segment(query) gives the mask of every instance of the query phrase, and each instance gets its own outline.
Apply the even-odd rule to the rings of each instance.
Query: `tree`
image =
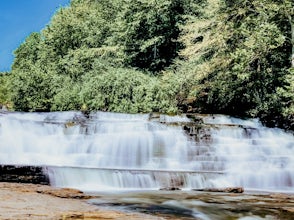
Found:
[[[63,86],[57,83],[54,75],[49,71],[51,70],[45,71],[40,67],[29,61],[26,62],[27,69],[17,70],[12,70],[12,83],[11,87],[12,91],[11,98],[14,104],[15,110],[22,111],[49,111],[51,107],[53,97],[56,91],[56,86]]]
[[[117,4],[117,0],[112,1],[102,0],[98,2],[94,0],[83,0],[79,1],[75,0],[71,2],[70,7],[60,9],[53,17],[49,25],[44,30],[42,33],[44,35],[45,43],[54,48],[58,57],[67,54],[68,50],[74,50],[84,46],[90,48],[98,48],[105,44],[105,41],[110,34],[110,25],[114,22],[110,22],[115,18],[114,16],[117,12],[119,5]]]
[[[288,114],[293,115],[293,42],[293,2],[289,0],[231,0],[113,0],[72,0],[69,7],[58,10],[47,27],[40,33],[32,33],[15,52],[16,58],[14,62],[11,76],[12,99],[17,110],[33,111],[64,110],[79,109],[83,106],[90,110],[99,110],[131,112],[146,112],[150,111],[169,112],[177,112],[178,109],[208,113],[221,113],[241,116],[260,117],[276,125],[275,121],[286,119]]]
[[[160,90],[161,87],[158,82],[159,81],[156,77],[149,76],[139,71],[128,68],[115,68],[110,65],[106,66],[102,66],[100,60],[95,60],[93,71],[83,77],[84,83],[80,95],[83,101],[83,104],[90,110],[99,110],[117,112],[126,112],[130,113],[160,111],[174,111],[173,107],[175,107],[170,100],[173,100],[173,97],[169,97],[165,100],[161,99]]]
[[[176,0],[137,0],[133,1],[129,0],[124,0],[121,9],[119,12],[113,28],[113,34],[108,40],[111,45],[116,45],[124,52],[123,59],[126,64],[135,67],[155,72],[163,69],[172,63],[172,60],[176,57],[181,45],[177,40],[180,32],[179,25],[183,21],[184,7],[184,1]]]
[[[257,116],[262,117],[279,114],[281,113],[281,108],[278,104],[279,97],[276,96],[276,89],[287,84],[285,78],[289,73],[287,69],[290,67],[291,44],[289,40],[289,24],[284,10],[279,10],[285,6],[283,2],[257,0],[253,1],[246,0],[219,1],[219,6],[216,1],[211,0],[209,5],[214,5],[217,12],[214,18],[207,22],[202,22],[203,26],[198,28],[198,32],[193,34],[201,37],[201,41],[194,41],[194,51],[196,51],[196,55],[191,54],[189,60],[193,60],[196,82],[193,90],[195,98],[194,107],[206,112],[216,112],[237,115]]]

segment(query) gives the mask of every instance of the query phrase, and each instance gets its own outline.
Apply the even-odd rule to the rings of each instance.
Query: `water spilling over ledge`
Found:
[[[221,187],[242,186],[247,189],[294,192],[294,136],[279,129],[271,129],[263,127],[257,120],[242,120],[221,115],[209,116],[194,115],[189,117],[181,116],[170,116],[155,114],[141,114],[135,115],[99,112],[91,114],[87,117],[78,112],[57,112],[53,113],[10,113],[0,114],[0,164],[44,166],[52,184],[59,187],[72,187],[88,191],[140,189],[156,189],[170,187],[177,187],[187,189],[198,189],[212,187]]]

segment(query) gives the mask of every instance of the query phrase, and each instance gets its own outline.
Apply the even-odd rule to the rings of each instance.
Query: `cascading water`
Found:
[[[150,114],[131,115],[99,112],[91,115],[86,119],[82,113],[76,112],[60,112],[58,113],[10,113],[0,114],[0,163],[5,164],[46,166],[52,184],[59,187],[71,187],[89,191],[99,191],[107,189],[155,189],[167,187],[194,188],[240,186],[262,190],[294,191],[294,136],[277,129],[271,129],[261,126],[257,120],[245,121],[223,116],[199,116],[203,122],[197,132],[196,137],[189,137],[182,128],[184,124],[192,124],[188,118],[179,116],[173,117],[162,115],[155,118]]]
[[[248,189],[278,191],[294,191],[294,139],[293,134],[287,133],[280,129],[272,129],[264,127],[256,120],[244,121],[238,119],[222,116],[214,118],[209,118],[205,122],[214,125],[223,125],[218,128],[211,129],[212,145],[213,149],[213,154],[224,161],[224,169],[227,170],[227,174],[215,180],[215,185],[219,186],[226,185],[242,186]]]

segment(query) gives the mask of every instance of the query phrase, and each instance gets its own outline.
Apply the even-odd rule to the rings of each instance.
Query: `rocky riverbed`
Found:
[[[127,210],[136,211],[141,213],[152,214],[166,219],[197,220],[259,220],[263,219],[270,220],[287,220],[294,219],[294,195],[290,194],[269,192],[249,192],[239,193],[192,191],[177,191],[155,191],[115,193],[111,194],[108,193],[104,194],[99,193],[100,197],[89,201],[99,206],[113,206],[118,207],[123,210]]]
[[[87,203],[87,201],[90,197],[77,190],[71,189],[58,189],[43,185],[30,184],[8,183],[2,182],[0,185],[0,220],[51,220],[88,219],[144,219],[162,219],[160,218],[146,215],[122,212],[110,210],[106,210],[94,205]]]
[[[160,191],[108,193],[104,193],[86,194],[78,190],[72,189],[60,189],[45,185],[31,184],[10,183],[2,182],[0,185],[0,219],[26,220],[27,219],[44,219],[48,220],[59,219],[65,220],[74,219],[135,219],[166,219],[189,220],[196,219],[200,220],[213,219],[217,220],[234,219],[268,219],[272,220],[281,219],[294,219],[294,195],[290,194],[272,193],[231,193],[209,192],[185,191]]]

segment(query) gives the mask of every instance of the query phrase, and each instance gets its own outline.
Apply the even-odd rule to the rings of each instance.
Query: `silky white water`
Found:
[[[54,113],[10,113],[0,114],[0,164],[29,165],[39,165],[46,166],[52,184],[59,187],[73,187],[88,191],[143,189],[155,189],[169,187],[194,188],[240,186],[249,189],[284,191],[294,191],[294,136],[279,129],[271,129],[261,126],[257,119],[245,121],[225,116],[202,116],[204,128],[199,130],[197,141],[185,133],[181,125],[191,120],[183,116],[172,117],[163,115],[155,117],[149,114],[142,114],[134,115],[98,112],[87,118],[79,112],[58,112]],[[180,122],[176,127],[174,122]]]

